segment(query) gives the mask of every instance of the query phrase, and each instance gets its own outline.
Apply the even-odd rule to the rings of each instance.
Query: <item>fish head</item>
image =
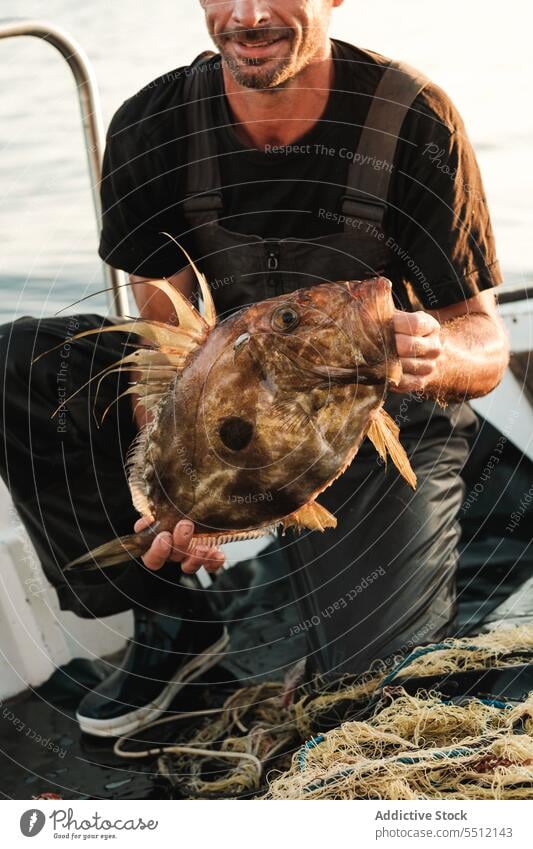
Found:
[[[398,385],[402,372],[396,349],[392,318],[394,309],[391,282],[382,276],[361,281],[346,281],[321,284],[255,304],[243,312],[234,343],[234,358],[249,356],[263,371],[265,377],[281,390],[294,391],[299,388],[304,391],[338,385]]]

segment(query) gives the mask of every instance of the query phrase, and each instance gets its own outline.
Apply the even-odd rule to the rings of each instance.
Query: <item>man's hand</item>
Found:
[[[435,310],[411,312],[395,311],[394,321],[397,349],[404,371],[401,383],[394,391],[401,393],[415,392],[444,404],[455,401],[460,402],[485,395],[494,389],[502,378],[509,361],[509,341],[504,325],[497,311],[494,290],[488,289],[469,299]]]
[[[217,572],[223,565],[225,560],[224,553],[214,546],[198,546],[190,550],[194,529],[193,523],[189,520],[181,520],[175,526],[173,532],[161,532],[154,539],[152,544],[142,559],[148,569],[156,571],[162,568],[167,561],[174,561],[181,562],[182,571],[187,574],[193,574],[203,565],[209,573]],[[150,525],[153,521],[143,516],[135,523],[134,530],[137,534]]]
[[[435,317],[424,311],[408,312],[396,310],[394,316],[394,326],[397,350],[403,367],[403,376],[399,386],[393,390],[399,393],[423,392],[427,385],[433,382],[438,366],[438,361],[441,356],[443,348],[441,337],[441,325]]]

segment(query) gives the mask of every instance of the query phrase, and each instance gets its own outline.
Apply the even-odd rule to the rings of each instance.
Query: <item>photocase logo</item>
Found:
[[[23,835],[27,837],[33,837],[40,833],[45,824],[46,818],[44,813],[37,809],[30,809],[23,813],[20,819],[20,828]]]

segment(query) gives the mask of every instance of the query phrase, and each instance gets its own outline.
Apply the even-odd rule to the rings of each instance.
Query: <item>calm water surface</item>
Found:
[[[511,0],[505,4],[488,3],[484,0],[455,0],[433,5],[417,0],[381,0],[379,16],[357,0],[348,0],[334,14],[332,35],[419,66],[449,93],[462,113],[481,165],[507,285],[533,284],[532,235],[533,231],[531,150],[533,141],[533,113],[530,106],[533,75],[530,58],[530,0]],[[0,320],[23,314],[46,315],[102,287],[101,265],[97,255],[97,239],[74,85],[68,69],[54,49],[35,38],[18,38],[0,43]],[[129,0],[123,3],[95,0],[83,5],[70,0],[0,0],[0,17],[40,17],[63,27],[82,44],[94,65],[99,83],[106,124],[122,101],[159,74],[191,61],[196,54],[210,46],[198,0]],[[84,303],[84,308],[101,310],[106,306],[102,296]]]

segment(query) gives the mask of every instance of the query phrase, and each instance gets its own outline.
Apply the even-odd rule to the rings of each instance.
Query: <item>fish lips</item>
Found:
[[[402,375],[401,365],[397,362],[389,362],[384,361],[373,364],[359,364],[349,368],[313,364],[292,355],[287,355],[293,364],[306,375],[315,377],[329,385],[344,385],[348,384],[367,385],[398,385]]]
[[[302,372],[302,376],[318,379],[319,383],[327,386],[352,384],[367,385],[398,385],[401,379],[402,373],[401,364],[397,361],[383,361],[372,364],[359,364],[349,367],[328,366],[327,364],[316,364],[299,357],[293,353],[287,352],[280,352],[295,367]],[[238,337],[234,344],[234,361],[245,349],[254,358],[253,345],[249,345],[253,338],[249,333],[245,332]]]

